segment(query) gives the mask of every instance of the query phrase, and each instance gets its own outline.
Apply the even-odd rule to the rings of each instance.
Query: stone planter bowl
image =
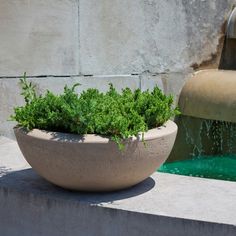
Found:
[[[119,151],[117,144],[112,141],[108,138],[97,135],[78,135],[44,131],[36,129],[29,131],[23,128],[17,127],[14,130],[19,146],[25,158],[36,172],[50,182],[64,188],[73,190],[88,191],[112,191],[127,188],[136,184],[144,180],[157,170],[158,167],[165,162],[172,148],[176,137],[177,127],[174,122],[169,121],[161,127],[150,130],[144,134],[145,144],[141,141],[141,135],[138,139],[134,137],[125,141],[125,151]]]

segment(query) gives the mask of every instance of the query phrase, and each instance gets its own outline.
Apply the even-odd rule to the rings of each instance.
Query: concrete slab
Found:
[[[180,1],[172,0],[149,0],[123,1],[115,0],[111,1],[107,0],[80,0],[79,8],[80,30],[80,66],[82,74],[108,74],[141,73],[145,71],[149,71],[153,73],[159,73],[178,72],[192,67],[197,68],[201,65],[217,66],[223,33],[223,26],[226,19],[235,0],[228,0],[220,1],[214,0],[208,1],[204,0],[199,3],[199,0],[184,0]]]
[[[79,12],[80,22],[80,58],[81,72],[84,74],[89,73],[98,74],[139,73],[145,71],[159,72],[171,67],[174,70],[182,68],[185,58],[181,55],[185,54],[186,41],[185,14],[183,14],[183,6],[174,0],[166,1],[159,0],[157,1],[125,1],[81,0]],[[172,43],[174,38],[178,45]]]
[[[223,26],[232,7],[236,0],[226,0],[222,1],[216,0],[207,1],[191,0],[168,0],[134,0],[126,1],[112,0],[50,0],[46,1],[30,0],[0,0],[0,76],[19,76],[26,71],[30,75],[69,75],[92,74],[106,75],[111,74],[125,74],[142,73],[146,71],[157,73],[179,72],[191,67],[195,68],[209,66],[216,67],[219,59],[223,33]]]
[[[0,76],[21,76],[25,71],[29,75],[33,76],[42,75],[75,75],[79,73],[79,56],[78,8],[78,0],[65,0],[61,1],[53,0],[44,1],[32,0],[10,0],[12,1],[2,0],[0,4]]]
[[[202,235],[227,236],[236,235],[236,182],[231,182],[196,178],[159,173],[156,173],[142,183],[129,189],[117,192],[95,194],[67,191],[49,183],[37,175],[24,161],[17,145],[14,141],[1,137],[0,142],[0,222],[1,234],[5,236],[28,235],[112,235],[158,235],[162,236],[175,235],[197,236]]]

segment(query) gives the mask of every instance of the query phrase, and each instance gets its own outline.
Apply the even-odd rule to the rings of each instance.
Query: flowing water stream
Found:
[[[166,163],[160,167],[159,172],[171,173],[176,174],[208,178],[236,181],[236,124],[224,121],[202,120],[198,123],[198,127],[192,125],[193,121],[191,117],[186,117],[182,121],[183,126],[185,130],[186,144],[191,145],[191,151],[187,157],[183,160]]]

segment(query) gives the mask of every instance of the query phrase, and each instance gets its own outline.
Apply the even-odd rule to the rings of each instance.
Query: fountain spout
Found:
[[[183,156],[183,158],[205,154],[212,155],[225,153],[236,154],[235,136],[236,124],[236,8],[234,8],[228,20],[224,39],[224,43],[219,66],[219,69],[210,69],[196,72],[191,79],[188,80],[181,91],[179,99],[179,105],[182,116],[177,118],[176,123],[178,124],[179,130],[174,148],[168,160],[173,161],[180,160]],[[230,131],[230,133],[225,134],[225,130]],[[232,144],[227,141],[233,140]]]
[[[226,38],[229,39],[236,39],[236,9],[235,7],[231,14],[229,18],[227,23],[226,34]]]
[[[236,70],[236,8],[234,8],[228,20],[226,30],[224,43],[223,47],[220,61],[219,65],[219,69],[226,70]]]

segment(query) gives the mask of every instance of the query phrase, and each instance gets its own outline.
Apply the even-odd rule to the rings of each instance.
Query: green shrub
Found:
[[[46,94],[37,96],[35,88],[31,83],[27,82],[25,76],[20,81],[22,88],[22,95],[24,96],[26,104],[22,107],[16,107],[14,110],[15,114],[11,116],[12,120],[17,121],[19,126],[25,127],[30,130],[36,128],[45,130],[81,134],[91,134],[108,135],[121,146],[121,140],[145,131],[149,129],[163,125],[169,119],[175,115],[179,114],[178,108],[173,108],[173,97],[164,95],[158,87],[155,87],[152,92],[148,91],[141,92],[139,88],[133,92],[128,88],[123,89],[119,94],[111,84],[108,92],[102,93],[95,89],[89,89],[78,95],[75,91],[77,84],[71,88],[65,87],[62,95],[56,95],[49,91]]]

